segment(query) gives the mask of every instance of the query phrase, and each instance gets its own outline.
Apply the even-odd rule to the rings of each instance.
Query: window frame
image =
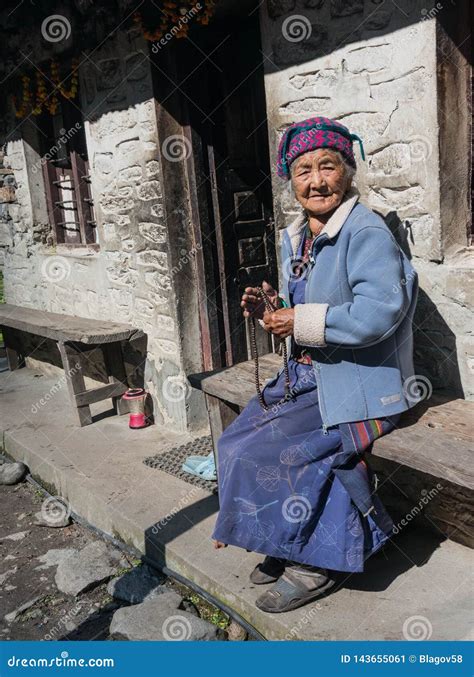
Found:
[[[42,155],[42,166],[48,217],[55,243],[62,248],[71,248],[86,247],[97,251],[100,247],[91,191],[91,184],[84,123],[84,119],[78,106],[61,96],[55,120],[51,120],[50,113],[44,112],[38,122],[39,126],[43,128],[44,138],[54,142]],[[61,152],[64,158],[50,157],[52,147],[57,147]],[[68,135],[68,131],[74,128],[78,122],[80,126],[76,134]],[[55,134],[54,127],[66,130],[61,136]],[[67,224],[76,224],[76,228],[66,228]],[[73,212],[73,220],[67,217]],[[70,191],[71,199],[66,198]],[[66,142],[61,141],[66,135]],[[70,203],[72,207],[64,206]]]

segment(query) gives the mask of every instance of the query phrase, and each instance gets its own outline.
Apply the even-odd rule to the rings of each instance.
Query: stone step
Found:
[[[381,551],[369,559],[365,573],[342,576],[338,590],[317,602],[287,614],[268,615],[258,610],[254,603],[262,590],[248,581],[248,574],[263,557],[231,547],[215,552],[210,540],[218,507],[217,498],[194,486],[160,471],[146,467],[142,462],[145,457],[189,440],[189,436],[175,433],[157,426],[137,431],[129,430],[127,417],[105,416],[106,403],[96,403],[94,413],[104,412],[104,417],[90,426],[77,429],[63,389],[53,390],[58,381],[29,368],[0,374],[0,403],[5,450],[9,456],[27,464],[34,478],[50,492],[67,500],[72,511],[100,530],[139,550],[159,566],[164,565],[191,581],[228,606],[269,639],[362,640],[404,640],[419,632],[433,640],[460,640],[470,638],[469,616],[472,605],[473,554],[470,549],[427,530],[416,528],[418,517],[401,529],[399,534]],[[32,415],[32,408],[46,393],[55,393],[52,397]]]

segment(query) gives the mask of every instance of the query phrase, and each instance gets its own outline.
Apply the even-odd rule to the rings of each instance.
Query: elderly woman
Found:
[[[242,298],[243,316],[257,318],[267,331],[291,342],[287,374],[283,368],[263,390],[263,401],[255,396],[220,438],[218,445],[218,468],[220,509],[213,535],[216,548],[232,545],[267,555],[249,576],[254,584],[274,583],[255,602],[264,612],[285,612],[308,603],[329,590],[335,583],[337,572],[363,572],[365,560],[386,542],[394,526],[376,494],[376,479],[362,456],[375,439],[393,430],[402,412],[417,403],[413,394],[412,319],[418,291],[417,274],[382,219],[362,204],[351,184],[356,167],[352,145],[358,137],[337,121],[318,116],[290,126],[283,135],[279,149],[278,174],[290,180],[303,213],[283,232],[281,260],[284,283],[280,295],[266,283],[262,285],[275,310],[265,310],[259,288],[247,288]]]

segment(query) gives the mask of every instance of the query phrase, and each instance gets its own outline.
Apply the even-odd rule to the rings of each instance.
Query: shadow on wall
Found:
[[[304,3],[304,9],[294,0],[268,0],[267,6],[270,19],[282,23],[280,32],[272,42],[272,51],[266,64],[267,72],[275,73],[295,65],[301,65],[314,58],[326,56],[350,44],[372,38],[381,38],[403,28],[427,20],[436,19],[450,40],[462,53],[468,62],[472,59],[470,48],[469,31],[470,19],[468,2],[418,2],[411,0],[401,0],[389,3],[378,0],[331,0],[327,2],[323,0],[310,0]]]
[[[413,322],[414,344],[414,361],[416,374],[427,379],[433,390],[444,389],[452,391],[457,397],[464,397],[464,393],[461,379],[456,346],[456,336],[446,322],[435,304],[421,287],[418,294],[418,300]],[[392,211],[385,216],[376,211],[382,217],[401,248],[410,260],[412,259],[410,244],[411,233],[410,226],[410,218],[400,219],[396,211]]]

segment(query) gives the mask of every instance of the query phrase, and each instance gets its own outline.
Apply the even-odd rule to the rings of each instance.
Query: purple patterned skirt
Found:
[[[256,396],[249,403],[234,422],[225,430],[218,443],[218,476],[220,508],[212,538],[224,543],[260,553],[337,571],[363,572],[365,560],[385,543],[391,535],[393,524],[376,495],[372,498],[378,517],[376,524],[370,514],[364,517],[334,472],[344,454],[339,426],[329,428],[324,435],[318,401],[318,391],[312,366],[289,359],[290,381],[295,397],[281,405],[275,404],[284,397],[284,374],[280,373],[264,388],[264,398],[270,409],[263,411]]]

